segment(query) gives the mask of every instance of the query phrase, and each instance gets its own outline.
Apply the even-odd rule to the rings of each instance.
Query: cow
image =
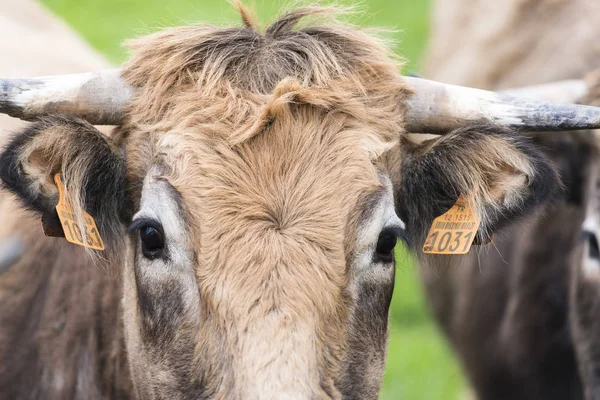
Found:
[[[8,398],[206,398],[229,399],[280,398],[376,398],[381,385],[387,348],[388,312],[394,284],[394,248],[399,238],[419,253],[432,221],[459,203],[479,219],[478,242],[486,243],[491,233],[513,219],[535,212],[557,191],[558,175],[546,156],[517,130],[559,130],[600,126],[599,108],[553,104],[400,76],[400,61],[371,32],[336,21],[337,8],[317,6],[290,10],[263,31],[247,9],[236,3],[244,22],[241,27],[190,26],[167,29],[129,42],[132,54],[121,69],[78,75],[1,81],[0,111],[34,122],[10,137],[0,156],[2,189],[29,212],[25,254],[0,277],[0,396]],[[432,132],[444,135],[421,143],[411,139],[408,132]],[[32,229],[39,217],[46,233],[83,244],[80,248],[59,239],[41,238],[41,228]],[[107,136],[93,126],[108,123],[117,127]]]
[[[600,399],[598,344],[599,291],[598,278],[598,192],[599,150],[596,134],[592,131],[555,134],[537,134],[531,138],[550,158],[559,171],[564,186],[555,198],[526,219],[496,231],[492,247],[468,256],[463,263],[449,268],[423,263],[420,271],[431,310],[442,331],[454,349],[478,399]],[[445,82],[497,90],[564,80],[565,84],[552,94],[555,98],[587,104],[598,104],[600,97],[599,85],[600,47],[596,39],[600,33],[597,22],[600,4],[592,0],[538,2],[533,0],[517,1],[468,0],[462,1],[438,0],[435,5],[433,30],[425,62],[425,76]],[[532,90],[534,96],[550,96],[549,92]]]

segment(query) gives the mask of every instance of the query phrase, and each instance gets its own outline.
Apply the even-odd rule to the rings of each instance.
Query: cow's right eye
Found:
[[[165,246],[164,235],[161,224],[156,221],[140,220],[135,222],[129,227],[128,231],[131,232],[138,229],[140,238],[142,254],[148,259],[152,260],[160,257],[163,255]]]

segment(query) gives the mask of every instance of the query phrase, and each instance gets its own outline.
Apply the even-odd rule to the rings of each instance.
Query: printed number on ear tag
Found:
[[[460,196],[455,204],[447,212],[436,218],[433,222],[422,249],[424,253],[433,254],[464,254],[468,253],[472,245],[479,227],[480,221],[476,214],[464,197]]]
[[[84,219],[86,232],[81,232],[76,216],[71,205],[66,197],[66,190],[61,180],[60,174],[58,173],[53,177],[59,192],[59,201],[56,207],[56,210],[64,230],[65,237],[70,243],[97,250],[104,250],[104,244],[97,228],[95,221],[88,213],[84,211]]]

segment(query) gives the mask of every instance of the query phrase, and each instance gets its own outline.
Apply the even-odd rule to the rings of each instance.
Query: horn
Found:
[[[513,88],[500,91],[500,93],[513,96],[563,103],[575,103],[588,95],[590,90],[588,83],[582,79],[572,79],[531,86],[517,88]]]
[[[133,96],[134,91],[123,82],[117,69],[88,73],[45,77],[30,79],[0,79],[0,112],[21,119],[30,120],[40,116],[52,114],[63,114],[81,118],[95,125],[115,125],[121,121],[123,108]]]
[[[525,131],[578,130],[600,128],[600,108],[568,104],[558,104],[515,96],[515,92],[499,93],[439,83],[419,78],[404,77],[415,92],[409,101],[406,118],[407,132],[424,133],[442,133],[469,123],[482,122],[512,127]],[[0,112],[22,119],[33,119],[39,116],[51,114],[64,114],[82,118],[95,125],[114,125],[121,121],[123,107],[133,98],[134,90],[123,82],[118,69],[99,72],[28,79],[0,79]]]
[[[580,105],[555,103],[516,96],[510,93],[493,92],[445,84],[418,78],[404,77],[414,92],[408,103],[406,122],[408,132],[442,134],[448,131],[467,124],[480,122],[515,128],[522,131],[553,131],[595,129],[600,128],[600,108]]]

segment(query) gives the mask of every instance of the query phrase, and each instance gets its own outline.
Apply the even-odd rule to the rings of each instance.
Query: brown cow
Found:
[[[399,63],[378,39],[360,29],[334,21],[332,8],[314,7],[290,11],[262,32],[247,12],[242,10],[244,26],[238,28],[186,27],[165,30],[130,43],[134,53],[121,72],[125,86],[118,91],[119,76],[112,72],[39,80],[3,81],[3,111],[26,118],[61,112],[69,115],[47,115],[13,137],[0,156],[0,179],[22,204],[46,222],[57,222],[58,189],[53,179],[60,172],[73,211],[62,227],[67,235],[78,230],[92,238],[95,232],[85,224],[84,210],[93,216],[107,249],[90,255],[118,278],[113,282],[100,275],[73,245],[40,239],[38,230],[28,231],[29,253],[0,278],[0,396],[8,398],[208,398],[231,399],[278,398],[377,398],[383,373],[387,341],[387,318],[394,282],[393,251],[397,237],[404,237],[418,249],[433,219],[449,208],[462,194],[481,220],[480,241],[508,220],[534,211],[556,190],[557,174],[542,154],[507,125],[533,129],[599,125],[598,109],[540,104],[494,94],[406,79],[398,74]],[[406,128],[443,131],[446,135],[419,145],[406,136]],[[119,122],[113,136],[108,138],[79,116],[94,122]],[[294,28],[303,17],[319,15],[329,21],[309,24]]]
[[[553,202],[540,210],[530,219],[496,232],[493,246],[470,256],[462,265],[447,269],[431,266],[422,269],[427,294],[434,313],[442,329],[454,347],[477,394],[480,399],[563,399],[600,398],[600,362],[598,344],[600,301],[597,269],[598,251],[595,199],[598,195],[597,172],[600,168],[597,141],[592,132],[572,133],[567,135],[543,134],[532,139],[552,158],[562,177],[564,188]],[[451,83],[494,89],[499,89],[581,77],[600,66],[599,24],[600,3],[594,0],[547,1],[437,0],[435,8],[435,22],[426,64],[427,76]],[[585,104],[598,103],[600,91],[592,89],[598,78],[592,74],[587,76],[591,88],[585,97],[578,100]],[[582,235],[584,219],[588,232]],[[568,98],[568,91],[558,94]]]

